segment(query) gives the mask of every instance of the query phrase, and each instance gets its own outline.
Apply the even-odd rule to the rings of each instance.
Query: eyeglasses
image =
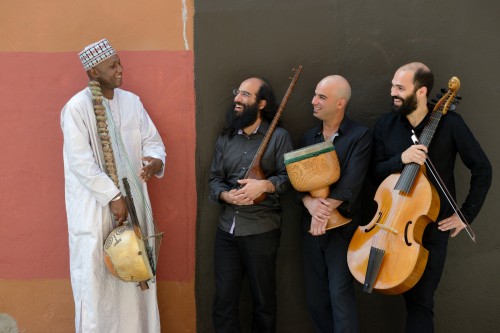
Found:
[[[252,94],[246,91],[241,91],[238,89],[233,89],[233,91],[232,91],[235,97],[236,96],[240,94],[247,98],[252,96]]]

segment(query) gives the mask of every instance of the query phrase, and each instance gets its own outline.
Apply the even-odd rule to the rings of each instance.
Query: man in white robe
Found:
[[[123,282],[108,271],[104,263],[103,245],[106,238],[115,226],[123,222],[127,215],[126,205],[120,191],[106,173],[100,156],[102,148],[97,132],[91,91],[86,88],[74,96],[64,107],[61,114],[61,123],[64,139],[63,149],[65,181],[65,195],[68,223],[70,258],[70,273],[75,305],[75,322],[76,332],[118,333],[160,332],[160,324],[156,293],[156,283],[149,282],[149,289],[142,291],[134,282]],[[99,81],[104,98],[103,102],[111,113],[116,131],[121,137],[131,165],[140,178],[146,206],[149,206],[146,184],[153,175],[163,177],[166,152],[158,132],[144,108],[138,96],[118,88],[121,84],[123,69],[119,58],[106,40],[102,40],[89,46],[79,54],[90,79]],[[123,170],[126,159],[115,149],[117,143],[113,143],[116,165],[119,170]]]

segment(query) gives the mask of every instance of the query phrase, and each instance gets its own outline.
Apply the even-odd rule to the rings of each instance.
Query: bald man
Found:
[[[277,252],[280,243],[281,209],[278,195],[286,191],[290,186],[284,163],[284,154],[292,150],[292,142],[288,133],[282,128],[276,127],[268,143],[260,164],[263,174],[263,179],[243,179],[277,111],[273,90],[266,80],[259,78],[249,78],[241,83],[238,89],[233,90],[234,102],[226,115],[227,123],[217,140],[209,177],[210,199],[219,204],[221,208],[214,249],[214,265],[216,288],[213,307],[213,320],[216,332],[242,332],[239,320],[239,300],[243,277],[247,275],[253,301],[253,318],[251,332],[276,332],[276,281],[275,276]],[[264,200],[253,203],[261,194],[265,194]]]
[[[350,119],[346,114],[346,107],[351,96],[351,88],[346,79],[338,75],[333,75],[325,78],[317,84],[312,101],[313,115],[321,121],[320,125],[306,132],[302,141],[302,147],[328,141],[333,142],[340,164],[340,179],[330,187],[329,198],[314,198],[304,192],[299,195],[304,207],[302,235],[303,245],[303,262],[306,286],[307,306],[316,332],[359,332],[358,316],[354,297],[353,278],[348,268],[346,257],[349,242],[360,220],[360,201],[359,194],[365,178],[370,161],[372,140],[368,129]],[[336,210],[345,217],[352,218],[351,222],[340,227],[326,231],[325,227],[330,216]]]
[[[434,82],[433,72],[420,61],[404,65],[397,70],[392,80],[391,95],[393,101],[392,112],[383,116],[378,120],[374,129],[374,177],[378,184],[391,174],[401,172],[406,164],[413,163],[423,165],[428,155],[451,194],[455,198],[454,166],[458,154],[465,165],[471,172],[469,193],[461,207],[463,213],[470,224],[477,215],[482,206],[491,183],[492,175],[491,165],[481,147],[459,114],[452,112],[446,113],[441,119],[429,147],[418,144],[414,145],[411,139],[413,129],[418,138],[429,121],[431,113],[426,102]],[[443,271],[449,238],[458,235],[464,226],[437,185],[435,180],[428,171],[428,178],[437,190],[440,197],[440,211],[435,223],[429,223],[424,231],[422,244],[429,252],[426,268],[420,280],[414,287],[403,294],[407,309],[406,332],[425,333],[434,331],[434,293],[437,288]]]

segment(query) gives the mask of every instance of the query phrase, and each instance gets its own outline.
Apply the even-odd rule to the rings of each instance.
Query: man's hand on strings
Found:
[[[126,202],[123,196],[122,197],[120,193],[120,196],[118,200],[113,201],[113,200],[109,202],[109,205],[115,221],[119,224],[117,225],[122,225],[125,220],[126,220],[128,211],[127,212],[127,207]]]
[[[460,231],[465,228],[464,224],[458,216],[457,214],[453,214],[453,215],[449,217],[438,222],[438,229],[442,231],[454,230],[451,233],[451,237],[454,237],[459,234]]]
[[[411,146],[401,154],[401,159],[404,164],[415,163],[420,164],[418,165],[423,165],[425,162],[427,155],[426,155],[428,150],[426,146],[421,144],[416,144],[418,145],[413,145]]]
[[[161,159],[154,158],[152,157],[146,156],[141,159],[143,162],[144,166],[140,169],[139,174],[140,179],[144,182],[148,182],[152,177],[153,175],[157,173],[162,169],[163,165],[163,163]]]

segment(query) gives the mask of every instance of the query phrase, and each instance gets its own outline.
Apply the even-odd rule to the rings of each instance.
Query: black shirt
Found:
[[[454,174],[454,169],[457,152],[466,167],[471,171],[470,189],[461,209],[469,224],[476,217],[484,201],[492,180],[492,172],[490,163],[478,142],[459,114],[451,111],[442,116],[428,149],[428,155],[448,189],[455,199],[456,194]],[[428,122],[431,112],[414,128],[405,117],[392,112],[383,116],[377,121],[374,131],[374,149],[373,156],[374,166],[373,171],[374,178],[378,183],[393,173],[401,172],[404,166],[401,159],[402,152],[412,145],[411,130],[415,131],[418,138]],[[454,212],[439,188],[431,174],[427,173],[429,179],[439,193],[441,205],[437,221],[451,216]]]
[[[219,227],[229,233],[234,219],[235,223],[234,235],[243,236],[264,233],[279,228],[281,224],[281,209],[279,201],[279,195],[289,189],[290,185],[284,162],[284,154],[292,150],[292,141],[287,131],[280,127],[275,128],[264,153],[260,164],[265,176],[275,187],[276,193],[266,193],[265,199],[257,204],[246,206],[232,205],[220,200],[220,193],[224,191],[230,191],[238,186],[237,180],[242,179],[253,159],[269,127],[269,123],[263,121],[256,132],[248,136],[244,134],[220,135],[217,140],[209,177],[210,199],[221,204],[221,212],[219,222]]]
[[[339,212],[346,217],[353,217],[353,221],[349,224],[358,224],[360,221],[354,221],[361,204],[358,196],[362,188],[365,177],[369,166],[372,146],[372,137],[370,131],[365,127],[344,116],[339,128],[338,133],[333,142],[340,165],[340,176],[339,180],[330,186],[330,191],[329,198],[339,200],[344,202],[338,207]],[[324,142],[324,138],[321,125],[310,130],[304,134],[302,141],[302,147]],[[311,215],[306,211],[303,220],[303,224],[304,230],[309,230],[311,219]],[[301,194],[300,199],[306,194]]]

